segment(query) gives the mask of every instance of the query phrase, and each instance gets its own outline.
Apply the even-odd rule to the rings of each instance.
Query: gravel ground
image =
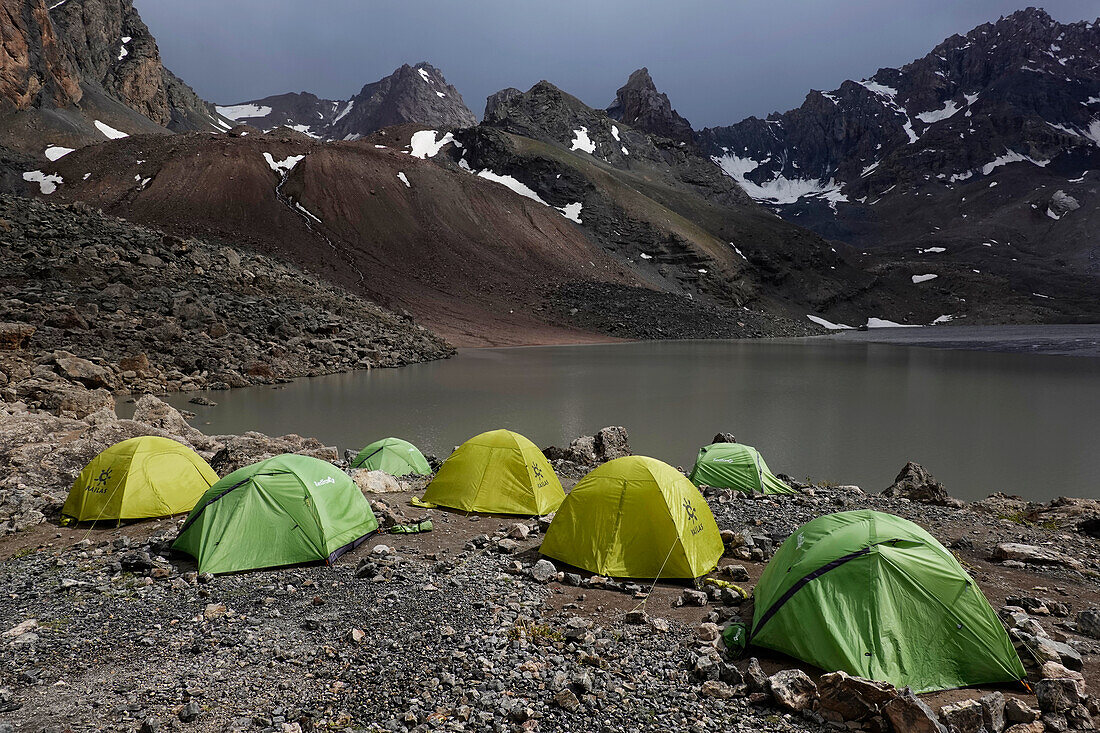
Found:
[[[525,522],[530,536],[500,547],[497,542],[516,526],[515,518],[471,517],[435,510],[436,531],[421,535],[379,536],[331,567],[312,566],[199,578],[190,560],[167,551],[179,522],[169,519],[104,529],[43,525],[0,541],[0,588],[0,634],[31,618],[36,627],[0,638],[0,721],[20,730],[488,730],[825,731],[816,713],[784,713],[743,694],[721,700],[697,670],[718,656],[712,645],[696,640],[698,624],[746,615],[748,610],[713,599],[703,607],[677,605],[687,585],[659,583],[646,601],[647,622],[627,624],[623,614],[639,606],[642,587],[564,575],[541,584],[530,577],[540,536],[536,521]],[[773,547],[802,522],[823,513],[868,506],[916,520],[957,551],[997,609],[1012,595],[1056,596],[1071,616],[1037,619],[1053,635],[1062,634],[1081,655],[1089,684],[1098,685],[1097,643],[1072,634],[1072,613],[1100,602],[1096,570],[1100,543],[1082,534],[1018,524],[978,507],[936,507],[864,495],[851,488],[817,489],[810,495],[779,499],[744,499],[713,491],[708,497],[720,527],[751,536],[755,548],[739,547],[722,564],[743,563],[753,585]],[[1056,544],[1085,563],[1080,571],[1058,566],[1014,568],[986,561],[994,543],[1006,541]],[[746,662],[721,658],[711,675],[739,684]],[[933,708],[989,691],[965,690],[923,696]],[[758,649],[766,673],[796,664]],[[412,492],[385,496],[391,507],[402,507]],[[1021,690],[1006,686],[1003,693],[1028,699]]]

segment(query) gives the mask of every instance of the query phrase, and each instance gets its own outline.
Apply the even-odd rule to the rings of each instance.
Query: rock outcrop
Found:
[[[618,120],[645,132],[679,142],[693,144],[694,133],[690,123],[673,109],[667,95],[658,91],[646,67],[633,71],[625,85],[617,90],[615,100],[607,109],[608,115],[613,119]]]
[[[175,130],[226,130],[229,126],[217,116],[211,105],[202,101],[193,90],[164,67],[156,41],[130,0],[71,0],[53,5],[49,15],[69,59],[83,83],[98,86],[110,96],[160,126]]]
[[[24,110],[33,106],[64,107],[78,102],[82,95],[78,75],[74,72],[65,48],[59,41],[55,32],[44,0],[3,0],[0,4],[0,33],[4,39],[0,46],[0,105],[7,105],[16,110]]]

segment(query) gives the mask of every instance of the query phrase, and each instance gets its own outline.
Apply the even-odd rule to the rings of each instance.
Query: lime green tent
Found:
[[[302,455],[284,454],[239,469],[219,481],[205,493],[187,518],[172,548],[196,557],[199,572],[220,573],[322,560],[332,563],[342,553],[358,545],[378,528],[378,523],[366,499],[347,475],[328,462]]]
[[[365,447],[357,454],[351,464],[351,468],[383,471],[393,476],[418,475],[431,475],[431,469],[426,459],[416,446],[400,438],[390,437],[376,441]]]
[[[612,460],[593,470],[576,485],[562,504],[550,526],[540,549],[541,554],[597,574],[614,577],[653,578],[697,578],[711,571],[722,556],[724,549],[719,530],[708,505],[698,490],[676,469],[656,459],[639,456],[629,456]]]
[[[83,470],[74,483],[61,513],[80,521],[113,520],[168,516],[190,510],[202,495],[219,477],[201,457],[188,447],[172,439],[153,436],[141,436],[117,443],[97,455]]]
[[[459,446],[443,464],[425,492],[423,501],[436,505],[467,511],[509,514],[542,515],[555,511],[564,499],[564,493],[559,480],[543,454],[532,442],[520,434],[506,430],[495,430],[475,436]]]
[[[748,643],[782,652],[828,671],[841,671],[921,692],[1025,679],[1025,670],[1003,626],[977,585],[950,552],[919,526],[893,515],[863,510],[824,515],[806,523],[784,542],[769,563],[755,589],[755,611],[747,635]],[[727,628],[726,641],[736,648],[744,645],[745,627],[737,625]]]
[[[792,494],[797,492],[771,473],[759,451],[751,446],[739,443],[716,443],[704,447],[700,450],[689,478],[697,487],[704,485],[719,488],[733,489],[748,493],[775,494]]]

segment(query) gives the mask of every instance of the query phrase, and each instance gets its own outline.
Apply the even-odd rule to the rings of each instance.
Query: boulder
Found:
[[[599,430],[594,437],[594,447],[597,460],[601,463],[621,457],[632,455],[629,445],[628,431],[623,426],[609,426]]]
[[[223,446],[217,440],[206,435],[189,424],[180,412],[167,403],[153,395],[145,394],[136,402],[132,420],[160,429],[173,436],[179,436],[196,450],[214,452]]]
[[[882,708],[896,695],[896,691],[891,684],[851,676],[842,671],[822,675],[818,681],[818,694],[819,710],[824,717],[834,722],[862,721],[880,713]]]
[[[944,486],[938,481],[923,466],[909,461],[897,475],[893,484],[882,492],[883,496],[894,498],[904,498],[920,503],[943,506],[956,506],[962,503],[949,496]]]
[[[0,350],[19,350],[27,343],[36,331],[35,327],[31,325],[23,323],[0,322]]]
[[[817,686],[807,674],[799,669],[789,669],[780,671],[768,678],[767,684],[768,689],[776,703],[782,708],[796,712],[810,709],[817,693]]]
[[[1081,683],[1076,680],[1065,678],[1067,679],[1045,679],[1038,681],[1035,685],[1035,692],[1040,711],[1044,714],[1055,713],[1063,713],[1072,709],[1082,702],[1082,694]]]
[[[363,494],[380,494],[401,492],[406,489],[397,479],[384,471],[376,470],[360,470],[354,472],[350,475]]]
[[[70,381],[79,383],[91,388],[104,388],[111,389],[114,385],[114,379],[111,371],[86,359],[74,356],[65,352],[56,352],[54,360],[60,374]]]
[[[1041,665],[1047,662],[1055,662],[1075,671],[1081,671],[1083,667],[1083,661],[1080,653],[1067,644],[1043,637],[1037,637],[1014,628],[1010,633],[1012,637],[1022,643],[1026,651],[1030,653],[1037,663]]]
[[[1081,634],[1095,639],[1100,640],[1100,607],[1092,607],[1078,613],[1076,617],[1077,631]]]
[[[909,688],[905,688],[884,707],[887,718],[893,727],[895,733],[949,733],[947,728],[940,722],[934,711],[914,694]]]
[[[1065,554],[1049,548],[1026,544],[1012,543],[999,543],[994,549],[993,558],[998,561],[1014,560],[1031,564],[1060,565],[1079,570],[1083,567],[1081,562]]]
[[[1005,726],[1005,716],[1006,700],[1003,694],[999,692],[994,692],[981,697],[978,701],[982,708],[982,719],[984,727],[991,733],[1000,733]]]
[[[975,733],[983,727],[983,712],[982,705],[976,700],[971,699],[945,705],[940,710],[941,719],[951,733]]]
[[[214,436],[222,446],[210,461],[211,466],[222,476],[244,466],[285,453],[297,453],[332,462],[338,459],[338,454],[336,448],[325,446],[318,440],[291,434],[278,437],[273,437],[251,431],[240,435]]]
[[[1009,698],[1005,704],[1004,716],[1007,723],[1016,724],[1024,724],[1033,722],[1039,719],[1040,713],[1036,710],[1028,705],[1018,698]]]
[[[712,444],[723,443],[736,443],[737,440],[733,433],[727,432],[723,432],[715,435],[711,442]]]

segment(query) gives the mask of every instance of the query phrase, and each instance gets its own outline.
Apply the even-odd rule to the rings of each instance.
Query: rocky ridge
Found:
[[[997,276],[1034,302],[1053,299],[1065,317],[1096,315],[1096,239],[1085,234],[1095,224],[1097,171],[1100,158],[1100,22],[1058,23],[1042,10],[1029,7],[945,40],[928,54],[898,69],[884,68],[862,81],[846,81],[832,92],[811,91],[798,109],[697,132],[696,144],[754,197],[786,218],[827,236],[895,259],[929,287],[960,291],[959,272]]]
[[[424,328],[300,271],[253,252],[176,237],[109,217],[85,205],[60,206],[9,196],[0,196],[0,389],[4,402],[22,401],[42,409],[82,416],[113,405],[113,394],[237,387],[357,368],[387,367],[449,356],[454,349]]]
[[[404,64],[388,76],[364,86],[357,94],[346,100],[321,99],[307,92],[282,94],[218,107],[219,112],[241,124],[246,124],[265,130],[286,126],[318,139],[341,140],[355,140],[386,127],[411,123],[446,129],[468,127],[477,124],[477,119],[466,106],[459,91],[447,82],[440,70],[424,61],[413,66]]]

